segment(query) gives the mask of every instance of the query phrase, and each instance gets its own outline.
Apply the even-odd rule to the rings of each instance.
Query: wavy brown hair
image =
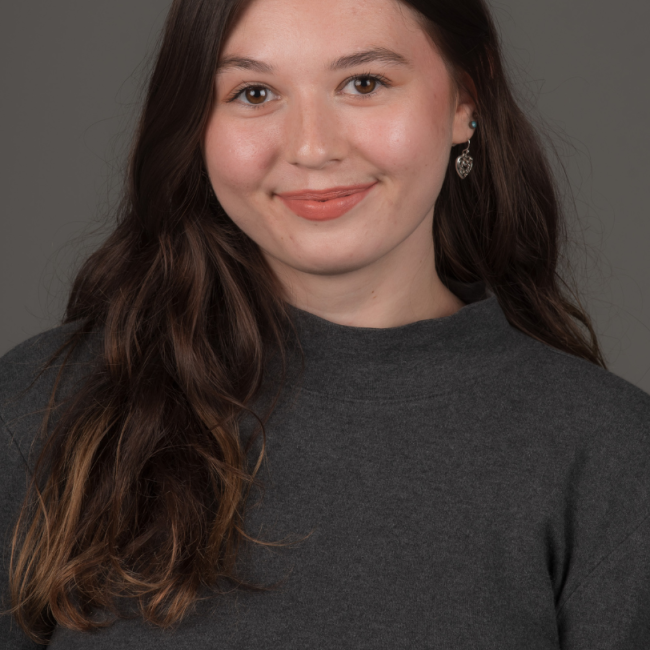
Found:
[[[270,543],[250,538],[243,528],[245,507],[265,450],[251,463],[239,432],[240,419],[258,396],[271,355],[284,359],[291,322],[280,287],[255,243],[237,228],[212,194],[202,155],[203,135],[214,100],[214,79],[220,50],[244,3],[238,0],[175,0],[169,14],[130,158],[124,196],[113,233],[80,269],[71,291],[64,322],[79,325],[55,357],[64,356],[57,384],[66,363],[92,332],[100,335],[93,368],[54,424],[44,421],[45,440],[13,539],[11,574],[12,614],[31,638],[44,642],[54,624],[85,631],[104,624],[91,616],[96,608],[118,613],[116,602],[126,597],[146,620],[165,628],[180,621],[206,586],[214,586],[222,578],[243,587],[256,588],[234,570],[241,542]],[[515,100],[503,65],[498,35],[484,0],[410,0],[411,6],[439,49],[458,84],[468,86],[476,102],[479,127],[471,144],[476,167],[464,182],[452,167],[459,150],[451,151],[449,170],[436,205],[433,234],[439,277],[464,282],[483,281],[496,296],[510,324],[541,342],[605,367],[591,321],[558,273],[559,255],[567,237],[556,182],[537,134]],[[269,410],[259,419],[261,435]],[[56,403],[56,386],[49,405]]]

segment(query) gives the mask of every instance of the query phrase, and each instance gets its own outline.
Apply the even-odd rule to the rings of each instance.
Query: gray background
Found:
[[[74,269],[107,232],[100,227],[113,206],[151,55],[170,2],[166,0],[115,0],[106,3],[83,0],[4,0],[0,8],[0,129],[0,187],[3,202],[0,233],[0,355],[29,336],[58,324]],[[620,0],[614,3],[586,0],[493,0],[494,13],[503,35],[505,53],[518,93],[534,120],[549,126],[554,134],[552,142],[567,169],[578,207],[570,223],[576,243],[570,256],[587,307],[593,317],[611,370],[650,393],[650,261],[646,254],[650,232],[647,207],[649,203],[650,95],[648,84],[650,5],[646,0]]]

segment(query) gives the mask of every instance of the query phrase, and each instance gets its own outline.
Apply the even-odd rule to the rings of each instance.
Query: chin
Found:
[[[374,263],[379,256],[371,256],[365,251],[337,251],[333,255],[331,251],[316,253],[312,252],[308,255],[306,254],[282,260],[284,264],[298,271],[315,275],[339,275],[352,272],[357,271]]]

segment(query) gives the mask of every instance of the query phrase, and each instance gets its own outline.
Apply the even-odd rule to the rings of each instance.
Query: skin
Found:
[[[470,96],[457,90],[438,50],[416,20],[411,8],[393,0],[252,0],[227,39],[220,61],[239,56],[269,64],[271,71],[229,65],[217,72],[214,105],[203,144],[207,170],[215,192],[226,213],[260,248],[291,304],[338,324],[368,327],[390,327],[454,314],[464,304],[443,285],[436,273],[432,232],[435,203],[445,176],[452,145],[468,141],[474,135],[470,125],[475,109]],[[278,193],[378,182],[365,199],[346,214],[331,221],[312,222],[296,215],[274,194]],[[380,47],[399,54],[407,63],[375,60],[332,71],[330,63],[344,56]],[[356,75],[382,75],[388,86],[369,79],[350,79]],[[258,88],[228,101],[247,84]]]

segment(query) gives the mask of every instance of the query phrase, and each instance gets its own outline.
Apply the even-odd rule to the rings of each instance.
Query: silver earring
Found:
[[[456,170],[459,176],[464,179],[468,176],[471,171],[473,167],[473,158],[469,154],[469,149],[471,140],[469,140],[466,147],[456,161]]]

